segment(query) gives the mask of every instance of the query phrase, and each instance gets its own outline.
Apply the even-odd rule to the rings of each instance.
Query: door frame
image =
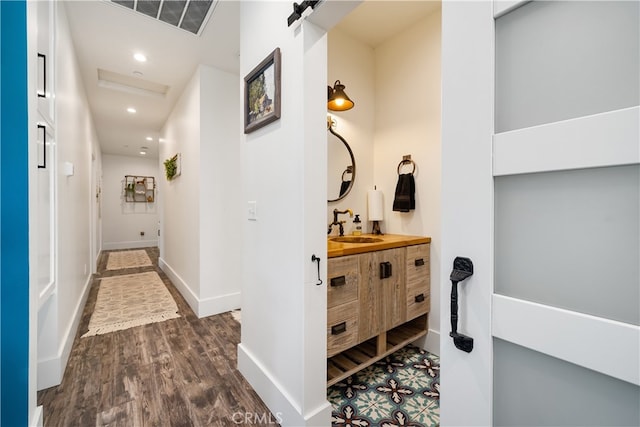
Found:
[[[492,372],[491,295],[493,291],[493,267],[493,243],[493,186],[491,148],[494,129],[493,86],[494,24],[492,1],[464,2],[442,1],[442,195],[441,216],[442,220],[441,279],[441,325],[440,356],[441,370],[440,425],[492,425],[492,401],[493,379]],[[473,275],[458,285],[459,322],[458,331],[474,338],[474,349],[470,354],[457,350],[447,332],[450,324],[450,287],[449,274],[456,256],[470,257],[475,266]]]

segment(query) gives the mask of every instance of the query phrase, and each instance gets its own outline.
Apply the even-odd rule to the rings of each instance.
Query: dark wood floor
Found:
[[[240,325],[227,313],[198,319],[165,274],[157,267],[158,249],[147,249],[154,266],[105,272],[107,252],[102,254],[74,344],[61,385],[38,392],[38,404],[44,406],[44,426],[229,426],[243,424],[242,420],[263,420],[267,423],[275,418],[237,370],[237,356],[236,347],[240,339]],[[101,277],[133,273],[156,270],[174,297],[179,309],[180,318],[92,337],[80,338],[88,329],[89,320],[95,304]],[[252,425],[275,425],[256,422]]]

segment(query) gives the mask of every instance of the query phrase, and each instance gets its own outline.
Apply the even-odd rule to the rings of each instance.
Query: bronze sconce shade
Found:
[[[354,107],[354,102],[348,97],[344,91],[345,87],[339,80],[336,80],[332,89],[329,85],[328,87],[328,102],[327,106],[329,110],[336,111],[345,111],[350,109]]]

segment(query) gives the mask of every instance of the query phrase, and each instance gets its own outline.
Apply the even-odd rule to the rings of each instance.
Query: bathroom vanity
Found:
[[[327,327],[328,385],[334,384],[385,357],[426,334],[428,329],[428,315],[430,304],[430,269],[429,256],[431,239],[427,237],[396,235],[365,235],[328,239],[327,308]]]

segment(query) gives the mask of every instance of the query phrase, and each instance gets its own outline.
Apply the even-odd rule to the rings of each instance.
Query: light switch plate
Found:
[[[74,174],[74,164],[70,162],[64,162],[63,167],[63,172],[65,176],[73,176]]]
[[[248,210],[247,212],[248,216],[248,220],[253,221],[257,221],[257,202],[255,201],[248,201]]]

